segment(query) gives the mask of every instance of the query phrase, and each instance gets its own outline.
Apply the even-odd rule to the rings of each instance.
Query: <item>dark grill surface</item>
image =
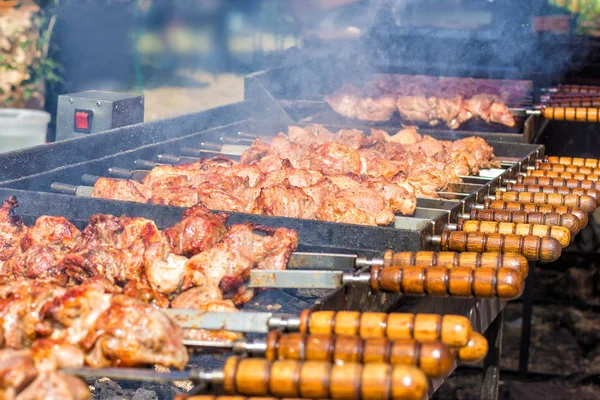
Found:
[[[71,185],[91,185],[98,176],[125,177],[113,172],[119,169],[134,170],[143,173],[162,161],[192,154],[206,158],[223,154],[212,149],[216,143],[235,143],[241,136],[247,138],[259,134],[263,136],[274,135],[282,131],[287,131],[288,122],[259,121],[248,120],[173,138],[174,133],[169,132],[166,140],[104,155],[100,158],[72,163],[66,158],[64,166],[48,169],[44,166],[54,163],[61,154],[76,153],[78,149],[85,154],[87,150],[87,138],[77,139],[54,144],[45,151],[40,148],[10,153],[0,158],[3,165],[17,166],[16,159],[29,160],[29,176],[19,177],[11,167],[0,172],[0,187],[49,193],[52,185],[57,183]],[[365,250],[379,251],[387,249],[404,250],[434,249],[429,245],[428,236],[439,233],[447,222],[455,222],[454,215],[463,211],[466,204],[481,200],[501,180],[476,178],[466,178],[466,182],[477,186],[466,185],[468,192],[458,198],[435,200],[420,198],[415,216],[397,218],[395,227],[374,227],[316,221],[233,213],[231,222],[249,221],[265,225],[282,226],[298,230],[301,246],[320,246],[324,248],[335,248],[353,252]],[[76,209],[91,207],[101,209],[108,213],[118,213],[128,210],[142,210],[152,216],[169,207],[93,199],[60,196],[60,201]],[[530,162],[543,154],[543,146],[490,141],[497,156]],[[93,135],[96,143],[105,135],[106,145],[110,147],[117,138],[114,131]],[[147,132],[156,130],[152,123],[136,125],[139,137]],[[510,170],[508,174],[517,173],[518,165]],[[191,162],[189,158],[183,157],[180,162]],[[326,126],[335,131],[338,127]],[[111,210],[118,205],[118,209]]]
[[[144,169],[139,165],[160,161],[160,155],[182,156],[182,148],[202,149],[202,143],[220,143],[220,138],[239,138],[239,131],[248,134],[274,135],[294,124],[291,120],[265,121],[246,118],[252,114],[253,105],[246,102],[225,108],[227,112],[216,110],[148,124],[141,124],[41,147],[0,155],[0,200],[15,195],[21,204],[17,211],[29,225],[41,214],[64,216],[81,228],[92,214],[103,213],[144,217],[154,220],[160,228],[170,226],[180,219],[183,208],[78,197],[71,195],[49,193],[52,183],[82,185],[82,175],[109,176],[109,168]],[[500,179],[483,180],[472,178],[467,183],[476,183],[479,187],[461,199],[435,201],[419,200],[421,210],[418,216],[401,218],[399,227],[372,227],[236,213],[230,213],[229,223],[253,222],[269,226],[283,226],[298,230],[301,251],[351,253],[368,256],[378,256],[386,249],[405,250],[437,249],[429,244],[429,237],[440,230],[473,202],[478,201],[499,183]],[[482,301],[423,297],[413,298],[391,295],[372,295],[366,287],[345,286],[333,292],[288,290],[284,291],[269,290],[260,293],[243,309],[295,314],[304,308],[370,311],[426,312],[444,314],[461,314],[469,317],[476,331],[483,332],[504,306],[498,301]],[[141,399],[169,399],[180,389],[172,385],[125,383],[101,380],[93,382],[95,397],[99,399],[132,398]],[[497,155],[529,162],[543,155],[543,147],[499,141],[491,143]],[[189,366],[209,368],[222,365],[224,359],[207,355],[194,355]],[[457,133],[440,133],[432,135],[443,139]],[[505,177],[518,172],[518,164],[504,175]],[[431,389],[436,389],[443,380],[432,381]],[[219,153],[205,151],[201,154],[210,157]],[[231,121],[237,111],[241,121]],[[329,126],[333,131],[340,127]]]
[[[516,127],[509,127],[499,124],[488,124],[476,118],[462,125],[458,130],[450,131],[442,124],[433,128],[428,125],[411,121],[403,121],[396,112],[390,121],[382,122],[372,122],[356,120],[339,115],[324,101],[324,97],[342,87],[343,83],[362,83],[370,79],[373,74],[423,74],[433,76],[464,76],[459,69],[446,66],[430,66],[427,71],[421,65],[417,68],[379,63],[375,64],[372,60],[357,55],[354,59],[362,61],[348,62],[348,57],[335,58],[330,55],[320,58],[316,58],[290,66],[276,68],[249,75],[245,80],[245,99],[250,102],[255,110],[260,109],[266,110],[263,115],[268,119],[286,119],[299,123],[318,123],[367,130],[373,127],[397,131],[403,124],[420,126],[420,132],[445,138],[459,138],[475,135],[491,140],[518,142],[532,142],[533,138],[539,135],[543,127],[538,117],[516,117]],[[534,95],[530,93],[517,104],[510,104],[511,107],[531,107]],[[502,79],[506,78],[505,70],[477,77]]]

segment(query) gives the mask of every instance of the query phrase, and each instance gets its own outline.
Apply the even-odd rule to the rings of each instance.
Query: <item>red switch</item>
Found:
[[[91,132],[92,111],[84,110],[76,110],[75,115],[75,131],[78,132],[88,133]]]

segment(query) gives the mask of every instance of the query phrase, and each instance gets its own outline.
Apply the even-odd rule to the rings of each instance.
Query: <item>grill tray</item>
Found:
[[[469,318],[475,330],[484,333],[506,304],[497,300],[451,299],[427,297],[411,297],[389,294],[374,294],[363,286],[347,285],[334,291],[267,290],[259,293],[248,303],[243,306],[241,310],[269,312],[277,314],[297,314],[305,308],[332,310],[379,311],[411,312],[464,315]],[[89,217],[96,213],[126,214],[130,216],[150,218],[154,220],[159,228],[164,228],[178,221],[181,216],[182,209],[173,207],[160,207],[144,204],[87,199],[82,199],[70,196],[0,188],[0,199],[16,196],[19,202],[16,212],[30,226],[40,215],[49,215],[64,216],[80,229],[85,226]],[[141,384],[128,382],[118,382],[110,385],[98,381],[90,380],[98,388],[94,398],[105,399],[124,389],[136,389],[141,388],[158,393],[172,393],[178,390],[172,385]],[[216,357],[211,355],[193,354],[188,368],[218,368],[224,364],[225,357]],[[430,381],[431,394],[443,383],[443,378]],[[304,245],[302,251],[322,252],[323,247]],[[239,222],[245,219],[233,214],[228,224]],[[334,248],[328,247],[327,251],[346,252],[347,248]],[[361,251],[365,255],[381,255],[379,251]]]
[[[349,63],[347,57],[340,59],[330,56],[308,60],[291,66],[280,67],[251,74],[245,78],[245,99],[251,102],[256,111],[265,110],[264,118],[286,118],[297,123],[317,123],[333,125],[337,127],[363,129],[377,128],[393,131],[399,130],[402,124],[420,125],[411,121],[402,121],[396,113],[390,121],[376,123],[350,119],[337,114],[323,100],[324,96],[337,90],[346,82],[365,82],[374,74],[413,74],[417,73],[435,76],[453,76],[457,71],[447,67],[414,70],[409,66],[388,67],[381,64],[373,65],[370,60],[365,60]],[[459,130],[451,131],[442,124],[434,129],[426,124],[420,126],[420,132],[446,139],[462,138],[468,136],[477,135],[489,140],[529,143],[545,128],[547,123],[536,116],[516,118],[518,124],[513,128],[497,124],[491,125],[477,119],[472,120],[461,126]],[[532,101],[530,97],[513,106],[531,107]]]
[[[430,235],[439,234],[448,222],[455,222],[457,214],[470,210],[472,203],[479,202],[505,178],[511,177],[527,164],[543,155],[543,146],[501,142],[491,142],[497,156],[519,161],[496,179],[468,178],[466,187],[472,193],[457,199],[443,200],[419,199],[416,215],[409,217],[397,217],[395,227],[376,227],[244,214],[231,213],[233,221],[245,220],[272,226],[283,226],[298,230],[301,248],[305,245],[342,249],[352,252],[359,252],[363,250],[380,251],[388,249],[405,250],[436,249],[429,244]],[[239,132],[253,134],[274,135],[287,129],[287,123],[278,123],[267,121],[246,120],[207,130],[161,141],[107,154],[99,158],[76,162],[66,159],[66,165],[53,168],[45,167],[56,165],[56,157],[63,154],[76,154],[79,159],[89,151],[86,138],[70,140],[45,147],[41,147],[10,153],[0,157],[0,161],[6,168],[0,172],[0,186],[39,192],[49,192],[52,183],[57,182],[81,186],[82,175],[109,176],[108,172],[111,167],[131,169],[140,169],[140,160],[159,161],[161,154],[181,155],[181,149],[186,147],[199,148],[202,142],[219,143],[220,138],[236,138]],[[67,200],[83,208],[103,204],[125,204],[131,208],[134,204],[115,201],[72,197]],[[119,140],[118,130],[90,136],[98,147],[104,143],[108,148]],[[153,124],[141,124],[133,127],[125,128],[121,131],[135,138],[135,133],[127,131],[137,128],[137,135],[142,136],[145,131],[155,131]],[[151,215],[169,207],[153,205],[144,205]],[[19,176],[17,165],[23,165],[29,175]],[[209,157],[220,154],[208,151],[203,154]],[[179,119],[172,119],[171,123],[177,123]]]

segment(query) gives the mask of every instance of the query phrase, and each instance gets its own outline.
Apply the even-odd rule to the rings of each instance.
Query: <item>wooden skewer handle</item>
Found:
[[[566,179],[587,180],[596,181],[600,180],[600,175],[596,174],[586,174],[569,172],[559,171],[535,170],[527,170],[527,176],[544,177],[561,178]]]
[[[567,157],[549,156],[545,156],[543,161],[554,164],[572,165],[581,166],[596,167],[600,167],[600,160],[592,158],[577,158]]]
[[[292,360],[271,361],[264,359],[231,357],[226,361],[223,371],[224,375],[223,388],[228,393],[249,396],[269,396],[280,398],[334,399],[345,400],[364,399],[373,400],[406,399],[422,400],[427,394],[428,388],[427,379],[423,372],[416,367],[408,365],[393,365],[381,363],[365,364],[350,363],[342,364],[314,361],[303,362]]]
[[[559,258],[562,248],[560,244],[556,239],[547,237],[527,236],[508,234],[456,231],[451,232],[445,229],[441,234],[441,238],[440,242],[442,250],[459,251],[465,251],[515,253],[521,254],[526,258],[531,261],[552,262]]]
[[[568,246],[571,239],[571,235],[568,229],[563,227],[537,224],[528,224],[504,222],[498,222],[469,220],[467,221],[460,219],[457,224],[458,231],[473,232],[495,233],[508,234],[513,234],[525,236],[530,235],[541,237],[551,237],[557,240],[563,248]]]
[[[600,97],[570,97],[572,98],[552,99],[545,104],[546,106],[553,107],[600,107]]]
[[[495,194],[495,199],[500,200],[526,203],[543,204],[548,204],[558,206],[563,206],[579,208],[588,213],[594,212],[597,207],[597,202],[593,197],[586,195],[567,194],[535,192],[521,192],[509,191],[505,192],[497,190]]]
[[[509,202],[501,200],[491,200],[487,199],[485,202],[485,207],[490,209],[501,210],[532,212],[552,213],[567,214],[571,214],[578,218],[580,222],[580,228],[583,229],[588,223],[588,213],[580,209],[563,206],[557,206],[546,204],[523,203],[519,202]]]
[[[600,167],[594,167],[571,165],[559,164],[549,163],[545,163],[538,161],[536,164],[536,168],[540,170],[551,171],[564,172],[579,173],[588,175],[593,174],[600,175]]]
[[[586,180],[568,179],[557,177],[545,177],[523,176],[518,176],[516,180],[518,184],[522,184],[531,186],[535,186],[537,185],[541,186],[562,187],[573,188],[592,189],[597,190],[597,182],[590,180]],[[599,184],[598,188],[600,188]]]
[[[578,218],[571,214],[549,213],[514,211],[487,209],[482,210],[472,209],[469,215],[470,220],[505,222],[535,224],[555,226],[561,226],[566,228],[570,231],[571,235],[576,234],[580,229],[580,222]]]
[[[488,253],[468,252],[431,252],[427,251],[413,252],[401,252],[395,253],[389,249],[384,255],[384,260],[383,267],[410,267],[414,266],[423,267],[435,267],[433,266],[448,268],[464,267],[475,268],[499,268],[501,267],[510,268],[518,272],[525,278],[528,272],[528,262],[524,257],[518,254],[507,254],[487,252]]]
[[[267,338],[267,347],[266,358],[272,360],[323,361],[337,363],[387,363],[393,365],[413,365],[421,369],[428,377],[439,378],[447,375],[452,365],[453,357],[448,346],[439,341],[418,341],[414,339],[399,339],[391,340],[385,337],[365,339],[355,336],[338,336],[331,334],[313,334],[291,333],[283,334],[277,331],[272,331]]]
[[[467,346],[457,349],[453,350],[459,360],[463,362],[470,363],[475,363],[481,361],[487,354],[489,346],[486,338],[482,335],[474,331],[473,331]]]
[[[600,113],[600,109],[595,107],[546,107],[541,109],[542,115],[545,118],[550,120],[565,121],[592,122],[594,123],[599,122]]]
[[[507,183],[506,187],[507,191],[522,192],[529,192],[552,193],[557,193],[565,195],[570,194],[574,194],[579,196],[586,195],[592,197],[597,202],[600,197],[600,191],[593,189],[589,189],[577,187],[555,186],[545,186],[531,185]]]
[[[509,300],[515,299],[522,294],[523,286],[523,279],[521,274],[513,269],[507,268],[480,268],[476,269],[468,267],[445,268],[441,267],[393,267],[381,268],[375,265],[371,271],[371,290],[395,293],[403,293],[407,295],[454,296],[458,297],[499,298]]]
[[[462,347],[467,345],[472,329],[471,324],[467,318],[459,315],[449,315],[398,313],[388,313],[340,311],[318,311],[304,310],[300,315],[300,333],[306,333],[333,334],[337,335],[358,336],[363,338],[386,337],[390,339],[408,339],[413,338],[417,340],[439,340],[452,347]]]
[[[557,89],[558,93],[576,93],[580,94],[585,93],[600,93],[600,86],[592,85],[583,85],[571,84],[569,85],[560,85]]]
[[[172,399],[175,400],[277,400],[273,397],[254,397],[236,396],[230,395],[232,396],[222,396],[200,395],[190,396],[183,394],[179,394]]]

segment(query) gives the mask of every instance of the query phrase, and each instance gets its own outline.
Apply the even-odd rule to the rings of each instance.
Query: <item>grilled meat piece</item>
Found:
[[[353,202],[345,198],[330,197],[325,199],[316,211],[317,218],[324,221],[375,226],[377,224],[376,217],[373,215],[356,207]]]
[[[80,350],[72,346],[45,340],[39,340],[33,344],[32,349],[20,350],[4,349],[0,351],[0,398],[8,400],[43,400],[47,399],[74,400],[86,400],[92,398],[86,383],[81,379],[61,373],[58,369],[68,367],[80,367],[83,363]]]
[[[4,274],[0,275],[5,280],[16,278],[22,283],[22,277],[42,280],[47,284],[63,286],[94,282],[113,292],[123,292],[144,302],[166,307],[183,291],[191,288],[186,279],[197,260],[186,258],[198,255],[205,256],[203,268],[222,276],[213,282],[195,281],[202,288],[186,294],[190,296],[194,292],[196,305],[223,298],[222,290],[239,305],[251,299],[253,292],[245,288],[243,284],[251,268],[271,267],[284,269],[291,254],[298,244],[295,230],[270,230],[267,236],[256,235],[253,230],[264,232],[267,228],[255,226],[238,226],[229,231],[225,225],[228,215],[212,212],[202,206],[198,205],[185,211],[179,223],[163,232],[151,221],[143,218],[119,217],[99,214],[91,217],[88,224],[81,233],[63,218],[41,217],[28,232],[28,239],[15,249],[13,256],[4,262]],[[19,303],[20,307],[9,309],[17,314],[0,315],[0,329],[4,320],[8,324],[15,318],[19,320],[26,319],[27,303]],[[25,335],[3,338],[16,343],[31,341],[33,332],[18,330]],[[16,201],[6,206],[5,217],[16,205]],[[219,258],[221,262],[213,272],[212,263]],[[17,301],[7,296],[6,302]],[[17,233],[28,230],[24,226]],[[102,296],[94,301],[101,303]]]
[[[329,142],[317,147],[310,155],[310,167],[314,170],[320,171],[326,174],[360,174],[361,170],[361,162],[359,153],[344,145],[337,143]]]
[[[2,332],[2,347],[19,349],[30,346],[36,338],[46,337],[54,341],[73,345],[82,350],[87,364],[96,366],[121,365],[141,365],[158,364],[179,368],[183,368],[187,362],[187,352],[182,343],[182,334],[180,328],[154,306],[115,292],[116,288],[95,279],[79,286],[63,288],[47,283],[20,278],[11,281],[0,286],[0,325]]]
[[[384,200],[386,210],[381,210],[382,214],[396,213],[407,214],[414,210],[417,196],[437,198],[437,192],[442,190],[451,182],[461,182],[461,176],[478,173],[479,169],[493,165],[493,150],[481,139],[469,138],[454,142],[437,140],[429,135],[421,136],[414,127],[407,127],[392,135],[384,131],[373,129],[369,137],[357,130],[341,130],[334,134],[319,124],[303,127],[289,126],[289,136],[280,133],[268,144],[257,138],[243,155],[241,165],[221,157],[181,166],[159,166],[143,179],[151,193],[150,202],[184,206],[200,203],[210,209],[300,218],[335,220],[330,214],[336,209],[344,215],[353,207],[344,202],[332,209],[332,199],[328,200],[328,206],[317,212],[327,198],[335,198],[338,191],[358,187],[376,191]],[[463,90],[458,86],[446,82],[445,89],[444,118],[459,118],[465,102],[451,92],[471,93],[468,88]],[[422,88],[424,80],[397,92],[407,96],[422,96],[437,89],[430,87]],[[160,261],[176,269],[180,268],[165,256]],[[107,254],[95,249],[95,257],[106,258]],[[497,94],[479,95],[483,101]],[[433,102],[437,108],[442,98],[438,96]],[[376,86],[368,90],[384,90]],[[171,280],[168,287],[173,287],[175,280]],[[375,220],[389,220],[388,217]]]
[[[251,212],[258,214],[276,216],[282,216],[292,218],[297,218],[314,219],[315,202],[313,198],[308,195],[302,188],[292,186],[287,179],[281,184],[263,188],[255,202]]]
[[[186,265],[186,274],[183,281],[182,289],[186,290],[192,287],[200,287],[210,291],[207,298],[221,300],[214,295],[214,287],[220,287],[224,297],[233,296],[235,301],[240,302],[240,296],[244,297],[239,291],[243,286],[252,268],[265,268],[277,270],[284,270],[290,257],[297,245],[297,232],[284,228],[280,228],[270,232],[265,236],[254,233],[255,229],[264,230],[263,228],[248,224],[239,224],[231,227],[229,231],[221,241],[211,248],[192,257]]]
[[[395,221],[394,214],[386,204],[385,200],[378,193],[371,189],[363,187],[359,187],[355,188],[351,188],[339,191],[335,196],[338,199],[346,199],[353,203],[356,208],[372,215],[375,219],[376,224],[381,225],[388,225]]]
[[[174,226],[163,231],[170,245],[171,249],[175,254],[190,257],[211,247],[222,239],[228,230],[225,225],[229,215],[222,213],[215,213],[200,205],[197,205],[184,211],[181,221],[174,225]]]
[[[477,80],[469,78],[457,78],[398,75],[376,75],[360,88],[351,84],[346,84],[336,92],[325,97],[325,101],[335,112],[346,117],[374,122],[390,120],[396,109],[404,120],[425,123],[435,126],[443,123],[451,129],[457,129],[460,125],[474,117],[480,118],[488,123],[499,123],[511,127],[515,125],[515,121],[506,105],[509,102],[520,102],[529,88],[521,82],[492,80]]]
[[[131,180],[126,180],[107,178],[102,177],[95,182],[91,197],[94,198],[98,198],[146,203],[149,200],[152,194],[151,189],[144,185]]]
[[[350,84],[345,84],[341,90],[324,98],[325,102],[331,106],[337,113],[346,117],[356,119],[376,122],[379,121],[388,121],[396,110],[394,97],[389,95],[380,97],[363,96],[362,91],[355,86]]]
[[[17,251],[20,251],[20,242],[27,232],[27,228],[13,210],[19,205],[15,197],[11,197],[4,201],[0,209],[0,272],[4,275],[9,272],[5,270],[4,265],[5,261],[10,259]]]

